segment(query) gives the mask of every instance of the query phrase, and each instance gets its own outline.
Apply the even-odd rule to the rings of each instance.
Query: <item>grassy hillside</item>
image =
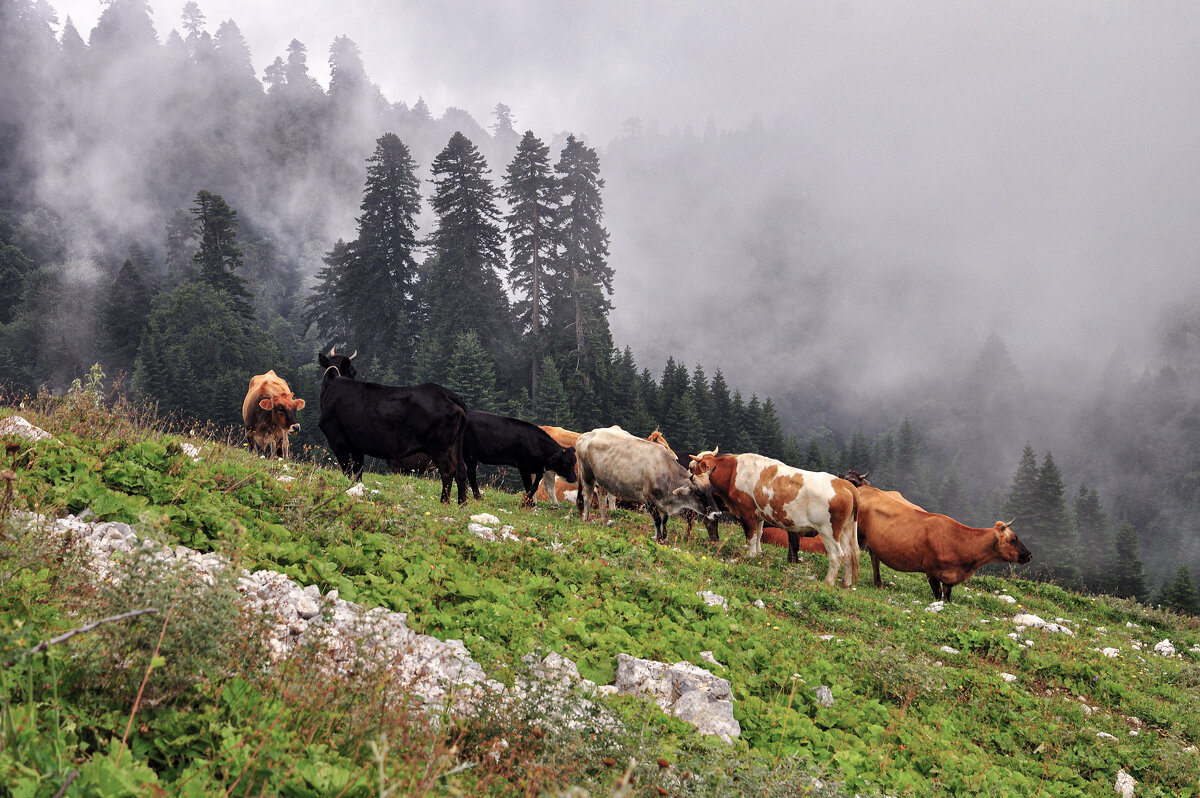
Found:
[[[460,638],[491,677],[510,683],[524,674],[523,655],[554,650],[575,661],[585,678],[611,684],[618,652],[666,662],[691,661],[731,681],[743,735],[730,747],[632,697],[604,699],[624,727],[601,735],[558,729],[534,714],[486,704],[477,717],[437,721],[384,699],[385,684],[328,678],[302,656],[269,670],[248,618],[239,618],[229,585],[181,586],[177,577],[134,562],[123,586],[98,585],[76,569],[71,551],[8,520],[0,530],[0,795],[53,796],[70,779],[65,795],[797,795],[1105,795],[1122,767],[1138,781],[1137,796],[1200,794],[1200,624],[1194,619],[1005,576],[977,577],[935,613],[924,576],[886,573],[894,587],[874,589],[864,555],[861,585],[850,591],[821,584],[825,559],[811,554],[789,568],[780,548],[747,562],[739,533],[724,525],[722,544],[682,539],[683,524],[671,520],[672,545],[654,544],[648,515],[618,511],[610,528],[580,524],[571,507],[520,509],[515,495],[493,491],[462,509],[438,504],[436,481],[368,474],[366,496],[353,498],[338,471],[307,464],[263,461],[221,441],[164,434],[129,406],[108,410],[83,391],[6,408],[53,434],[53,442],[5,438],[3,507],[57,516],[87,511],[198,550],[223,552],[244,569],[272,569],[359,603],[408,613],[411,628],[442,639]],[[521,542],[486,543],[466,531],[469,514],[492,511],[513,527]],[[164,611],[98,627],[33,655],[28,648],[89,621],[147,605]],[[1018,613],[1031,613],[1071,628],[1074,636],[1028,628],[1011,638]],[[696,594],[704,589],[724,596],[729,608],[710,607]],[[1168,638],[1179,655],[1159,657],[1151,649]],[[833,706],[820,706],[815,689],[831,687]],[[198,460],[183,451],[187,441],[201,446]],[[724,668],[704,662],[708,650]]]

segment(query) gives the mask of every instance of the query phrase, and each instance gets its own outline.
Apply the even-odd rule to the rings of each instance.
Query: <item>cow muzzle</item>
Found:
[[[291,425],[288,429],[288,434],[295,434],[299,432],[302,426],[298,423],[296,423]]]
[[[707,520],[714,521],[718,520],[721,514],[720,510],[711,510],[706,515]]]

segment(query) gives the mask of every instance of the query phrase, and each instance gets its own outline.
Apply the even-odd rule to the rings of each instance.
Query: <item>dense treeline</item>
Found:
[[[600,152],[573,134],[544,139],[516,131],[511,110],[499,103],[489,132],[458,108],[435,119],[425,102],[389,102],[367,76],[355,43],[341,36],[329,47],[330,85],[325,90],[308,74],[306,46],[296,40],[258,78],[236,23],[227,19],[211,35],[198,5],[186,3],[179,27],[159,42],[143,0],[109,2],[87,41],[43,3],[11,0],[0,4],[0,286],[0,382],[13,390],[63,389],[95,362],[165,410],[233,426],[248,376],[275,367],[301,396],[317,396],[316,352],[334,345],[359,350],[364,378],[385,382],[438,381],[458,389],[472,406],[579,429],[615,422],[641,435],[659,427],[679,450],[758,451],[810,469],[870,471],[873,484],[899,489],[919,504],[979,526],[1011,518],[1036,556],[1030,572],[1080,587],[1195,609],[1191,575],[1200,564],[1196,509],[1200,502],[1199,347],[1192,313],[1166,322],[1162,363],[1143,373],[1116,358],[1083,410],[1070,417],[1024,380],[998,337],[987,341],[973,364],[914,395],[886,397],[868,418],[833,385],[809,383],[774,398],[741,393],[716,363],[685,364],[670,356],[658,375],[635,360],[636,341],[619,345],[609,329],[613,287]],[[612,146],[622,179],[683,163],[694,144],[716,157],[717,133],[706,131],[703,141],[635,129]],[[761,248],[787,252],[795,236],[778,209],[761,214]],[[996,454],[995,440],[1016,430],[1028,442],[1015,467]],[[310,413],[299,443],[322,444]],[[753,148],[760,133],[751,132],[731,142]]]

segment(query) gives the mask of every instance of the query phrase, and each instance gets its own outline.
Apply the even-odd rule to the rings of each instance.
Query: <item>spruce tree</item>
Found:
[[[109,359],[106,363],[107,369],[113,375],[123,370],[132,373],[142,332],[150,312],[152,293],[142,276],[147,270],[145,254],[139,247],[132,247],[130,258],[126,259],[107,292],[100,310],[101,348]]]
[[[1114,575],[1112,586],[1113,595],[1138,601],[1144,601],[1147,595],[1147,586],[1144,568],[1140,555],[1140,541],[1138,533],[1130,522],[1126,520],[1119,525],[1114,540],[1114,561],[1120,565]]]
[[[735,436],[732,403],[728,385],[721,369],[718,367],[711,382],[710,390],[712,396],[713,418],[707,423],[712,434],[712,444],[716,446],[724,446],[728,447]]]
[[[1164,583],[1158,598],[1158,603],[1182,613],[1193,615],[1200,615],[1200,597],[1193,582],[1190,570],[1187,565],[1180,565],[1174,578]]]
[[[555,283],[555,215],[560,199],[559,184],[550,166],[549,149],[532,131],[526,131],[512,161],[508,166],[501,192],[511,208],[505,222],[512,254],[508,280],[513,289],[523,295],[515,304],[515,322],[524,339],[522,356],[530,362],[530,391],[537,396],[538,365],[546,349],[543,337],[551,295],[561,290]],[[499,125],[508,121],[504,116]]]
[[[236,211],[229,207],[221,196],[202,189],[197,195],[192,213],[196,220],[199,231],[200,244],[193,257],[199,280],[229,296],[236,312],[247,320],[254,319],[251,296],[242,277],[236,273],[243,265],[243,255],[237,236],[238,224]]]
[[[512,338],[508,300],[499,276],[507,268],[494,187],[487,176],[490,170],[476,146],[460,132],[456,132],[433,162],[432,171],[435,190],[431,203],[437,218],[434,230],[429,239],[433,252],[422,282],[423,311],[426,322],[421,335],[435,335],[443,347],[452,345],[458,334],[465,331],[474,331],[497,364],[505,381]]]
[[[1113,573],[1119,565],[1112,562],[1112,542],[1108,518],[1102,507],[1098,493],[1082,483],[1074,502],[1074,517],[1081,555],[1081,576],[1087,590],[1099,593],[1110,592]]]
[[[759,412],[758,434],[759,450],[764,455],[775,459],[784,460],[786,442],[779,417],[772,399],[768,397],[763,403]]]
[[[1003,513],[1007,519],[1016,519],[1024,525],[1033,520],[1037,501],[1038,469],[1036,456],[1031,444],[1026,443],[1010,488],[1004,504]]]
[[[1078,565],[1078,539],[1068,517],[1064,495],[1065,491],[1061,474],[1050,452],[1046,452],[1038,472],[1032,519],[1024,527],[1041,550],[1038,563],[1055,578],[1068,584],[1079,584],[1080,572]]]
[[[572,402],[578,411],[602,380],[612,343],[607,315],[612,306],[607,297],[611,296],[613,271],[607,264],[609,235],[603,224],[603,206],[601,192],[605,181],[599,177],[599,161],[595,150],[583,144],[572,135],[568,140],[554,169],[560,180],[561,200],[556,223],[556,246],[559,279],[556,294],[550,300],[549,315],[553,329],[567,333],[557,351],[571,354],[569,370],[571,376],[565,381],[572,392]]]
[[[491,357],[482,346],[475,331],[466,331],[456,338],[450,361],[446,382],[446,386],[458,393],[470,409],[497,413],[499,399],[496,388],[496,371]]]
[[[536,416],[537,423],[563,427],[567,429],[578,429],[568,396],[562,382],[557,364],[552,356],[547,355],[543,360],[540,371],[539,394],[534,400],[538,409]]]
[[[662,422],[661,431],[676,452],[681,453],[686,452],[695,453],[705,449],[704,430],[703,425],[691,395],[687,393],[681,393],[675,398]]]
[[[711,449],[712,441],[715,437],[716,407],[711,386],[701,365],[697,363],[693,371],[691,381],[691,395],[702,426],[702,448]]]

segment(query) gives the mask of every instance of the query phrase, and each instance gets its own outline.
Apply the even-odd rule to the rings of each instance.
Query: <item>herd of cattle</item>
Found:
[[[480,463],[516,467],[525,489],[523,504],[532,506],[538,498],[553,504],[573,498],[585,523],[596,506],[604,524],[612,502],[645,507],[653,520],[656,540],[665,541],[668,516],[681,514],[704,520],[711,540],[718,540],[717,518],[731,517],[743,526],[751,558],[760,553],[763,540],[788,546],[788,562],[797,562],[803,538],[819,538],[802,547],[829,555],[825,582],[832,586],[841,572],[844,587],[857,582],[861,547],[870,552],[875,586],[881,586],[880,562],[898,571],[926,573],[935,599],[949,600],[951,589],[990,562],[1028,563],[1032,556],[1005,521],[990,528],[972,528],[912,504],[897,492],[879,490],[854,471],[845,477],[802,470],[757,454],[727,454],[717,450],[677,455],[657,431],[643,440],[616,426],[580,433],[469,409],[458,395],[441,385],[391,386],[358,380],[353,355],[338,355],[335,348],[317,358],[323,369],[319,426],[342,470],[354,481],[360,481],[366,455],[386,460],[395,471],[420,471],[436,467],[442,483],[441,502],[449,502],[451,484],[456,482],[459,504],[466,503],[466,482],[478,500],[477,467]],[[248,442],[268,457],[288,455],[288,435],[299,431],[295,413],[305,405],[273,371],[252,378],[242,409]]]

